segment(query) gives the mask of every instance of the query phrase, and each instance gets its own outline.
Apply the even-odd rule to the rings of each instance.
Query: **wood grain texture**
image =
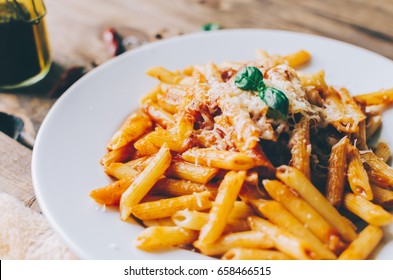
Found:
[[[282,29],[316,34],[334,38],[358,45],[382,54],[393,59],[392,45],[393,41],[393,0],[377,0],[373,1],[363,0],[327,0],[323,1],[317,0],[181,0],[172,1],[158,0],[114,0],[110,1],[98,0],[73,1],[57,0],[46,0],[48,8],[48,25],[54,52],[58,59],[72,56],[74,61],[90,59],[99,63],[108,58],[100,40],[100,29],[104,26],[125,26],[137,29],[147,33],[152,40],[154,35],[165,30],[164,38],[180,34],[198,31],[203,24],[214,21],[219,23],[225,28],[257,28]]]
[[[28,207],[35,211],[40,212],[40,209],[35,197],[34,191],[32,186],[31,171],[31,151],[7,136],[0,132],[0,157],[1,161],[0,170],[0,191],[8,194],[20,200]]]

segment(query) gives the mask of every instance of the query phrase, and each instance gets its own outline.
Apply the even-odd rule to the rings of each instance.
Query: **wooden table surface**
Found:
[[[0,92],[0,110],[23,116],[30,131],[38,131],[44,118],[56,99],[49,97],[49,93],[63,71],[73,66],[84,66],[89,68],[107,61],[110,57],[102,41],[102,31],[104,27],[131,28],[135,34],[143,35],[146,41],[153,41],[188,33],[200,31],[202,25],[209,22],[217,22],[224,28],[252,28],[281,29],[315,34],[337,39],[360,46],[393,59],[393,0],[324,0],[184,0],[68,0],[45,0],[47,8],[47,24],[52,52],[53,64],[49,75],[40,83],[32,87],[12,92]],[[6,191],[17,185],[23,185],[25,189],[31,187],[30,172],[30,151],[12,143],[3,136],[0,139],[0,159],[2,163],[0,175],[0,190]],[[26,205],[34,205],[31,191],[23,191],[14,195],[24,201]],[[15,172],[24,174],[15,177]],[[21,184],[20,177],[26,183]]]

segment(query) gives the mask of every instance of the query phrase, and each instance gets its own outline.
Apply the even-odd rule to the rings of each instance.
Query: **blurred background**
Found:
[[[354,44],[393,59],[393,0],[228,0],[82,0],[44,0],[47,11],[45,17],[52,61],[49,73],[42,81],[33,86],[16,90],[0,89],[0,111],[20,115],[30,123],[30,127],[36,132],[48,111],[58,97],[65,91],[67,87],[88,71],[122,52],[139,46],[146,43],[194,32],[203,32],[210,29],[253,28],[276,29],[295,31],[321,35]],[[0,36],[2,43],[6,38]]]

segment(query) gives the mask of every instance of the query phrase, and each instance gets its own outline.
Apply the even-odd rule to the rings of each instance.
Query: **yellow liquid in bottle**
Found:
[[[37,20],[27,21],[14,14],[4,3],[0,3],[0,88],[7,89],[22,87],[32,84],[43,78],[49,70],[50,66],[50,53],[45,22],[43,17]]]

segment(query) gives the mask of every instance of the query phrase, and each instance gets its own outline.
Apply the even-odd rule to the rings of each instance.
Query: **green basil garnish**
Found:
[[[204,24],[202,27],[203,32],[204,31],[208,31],[217,30],[221,29],[221,26],[217,23],[206,23],[208,24]]]
[[[285,94],[281,91],[275,88],[271,87],[266,87],[264,91],[263,92],[259,92],[258,95],[261,99],[263,101],[264,101],[269,108],[267,115],[269,118],[278,119],[285,119],[288,113],[289,103],[289,102]]]
[[[237,73],[234,81],[236,86],[243,90],[256,92],[263,102],[264,101],[269,108],[267,115],[269,118],[278,119],[285,119],[287,116],[289,107],[289,103],[288,99],[285,94],[281,91],[275,88],[271,87],[266,87],[263,81],[263,75],[259,69],[253,66],[246,66]]]
[[[235,85],[239,88],[248,91],[257,91],[262,90],[265,86],[263,82],[263,75],[259,69],[255,67],[251,66],[246,66],[237,73],[235,77]]]

